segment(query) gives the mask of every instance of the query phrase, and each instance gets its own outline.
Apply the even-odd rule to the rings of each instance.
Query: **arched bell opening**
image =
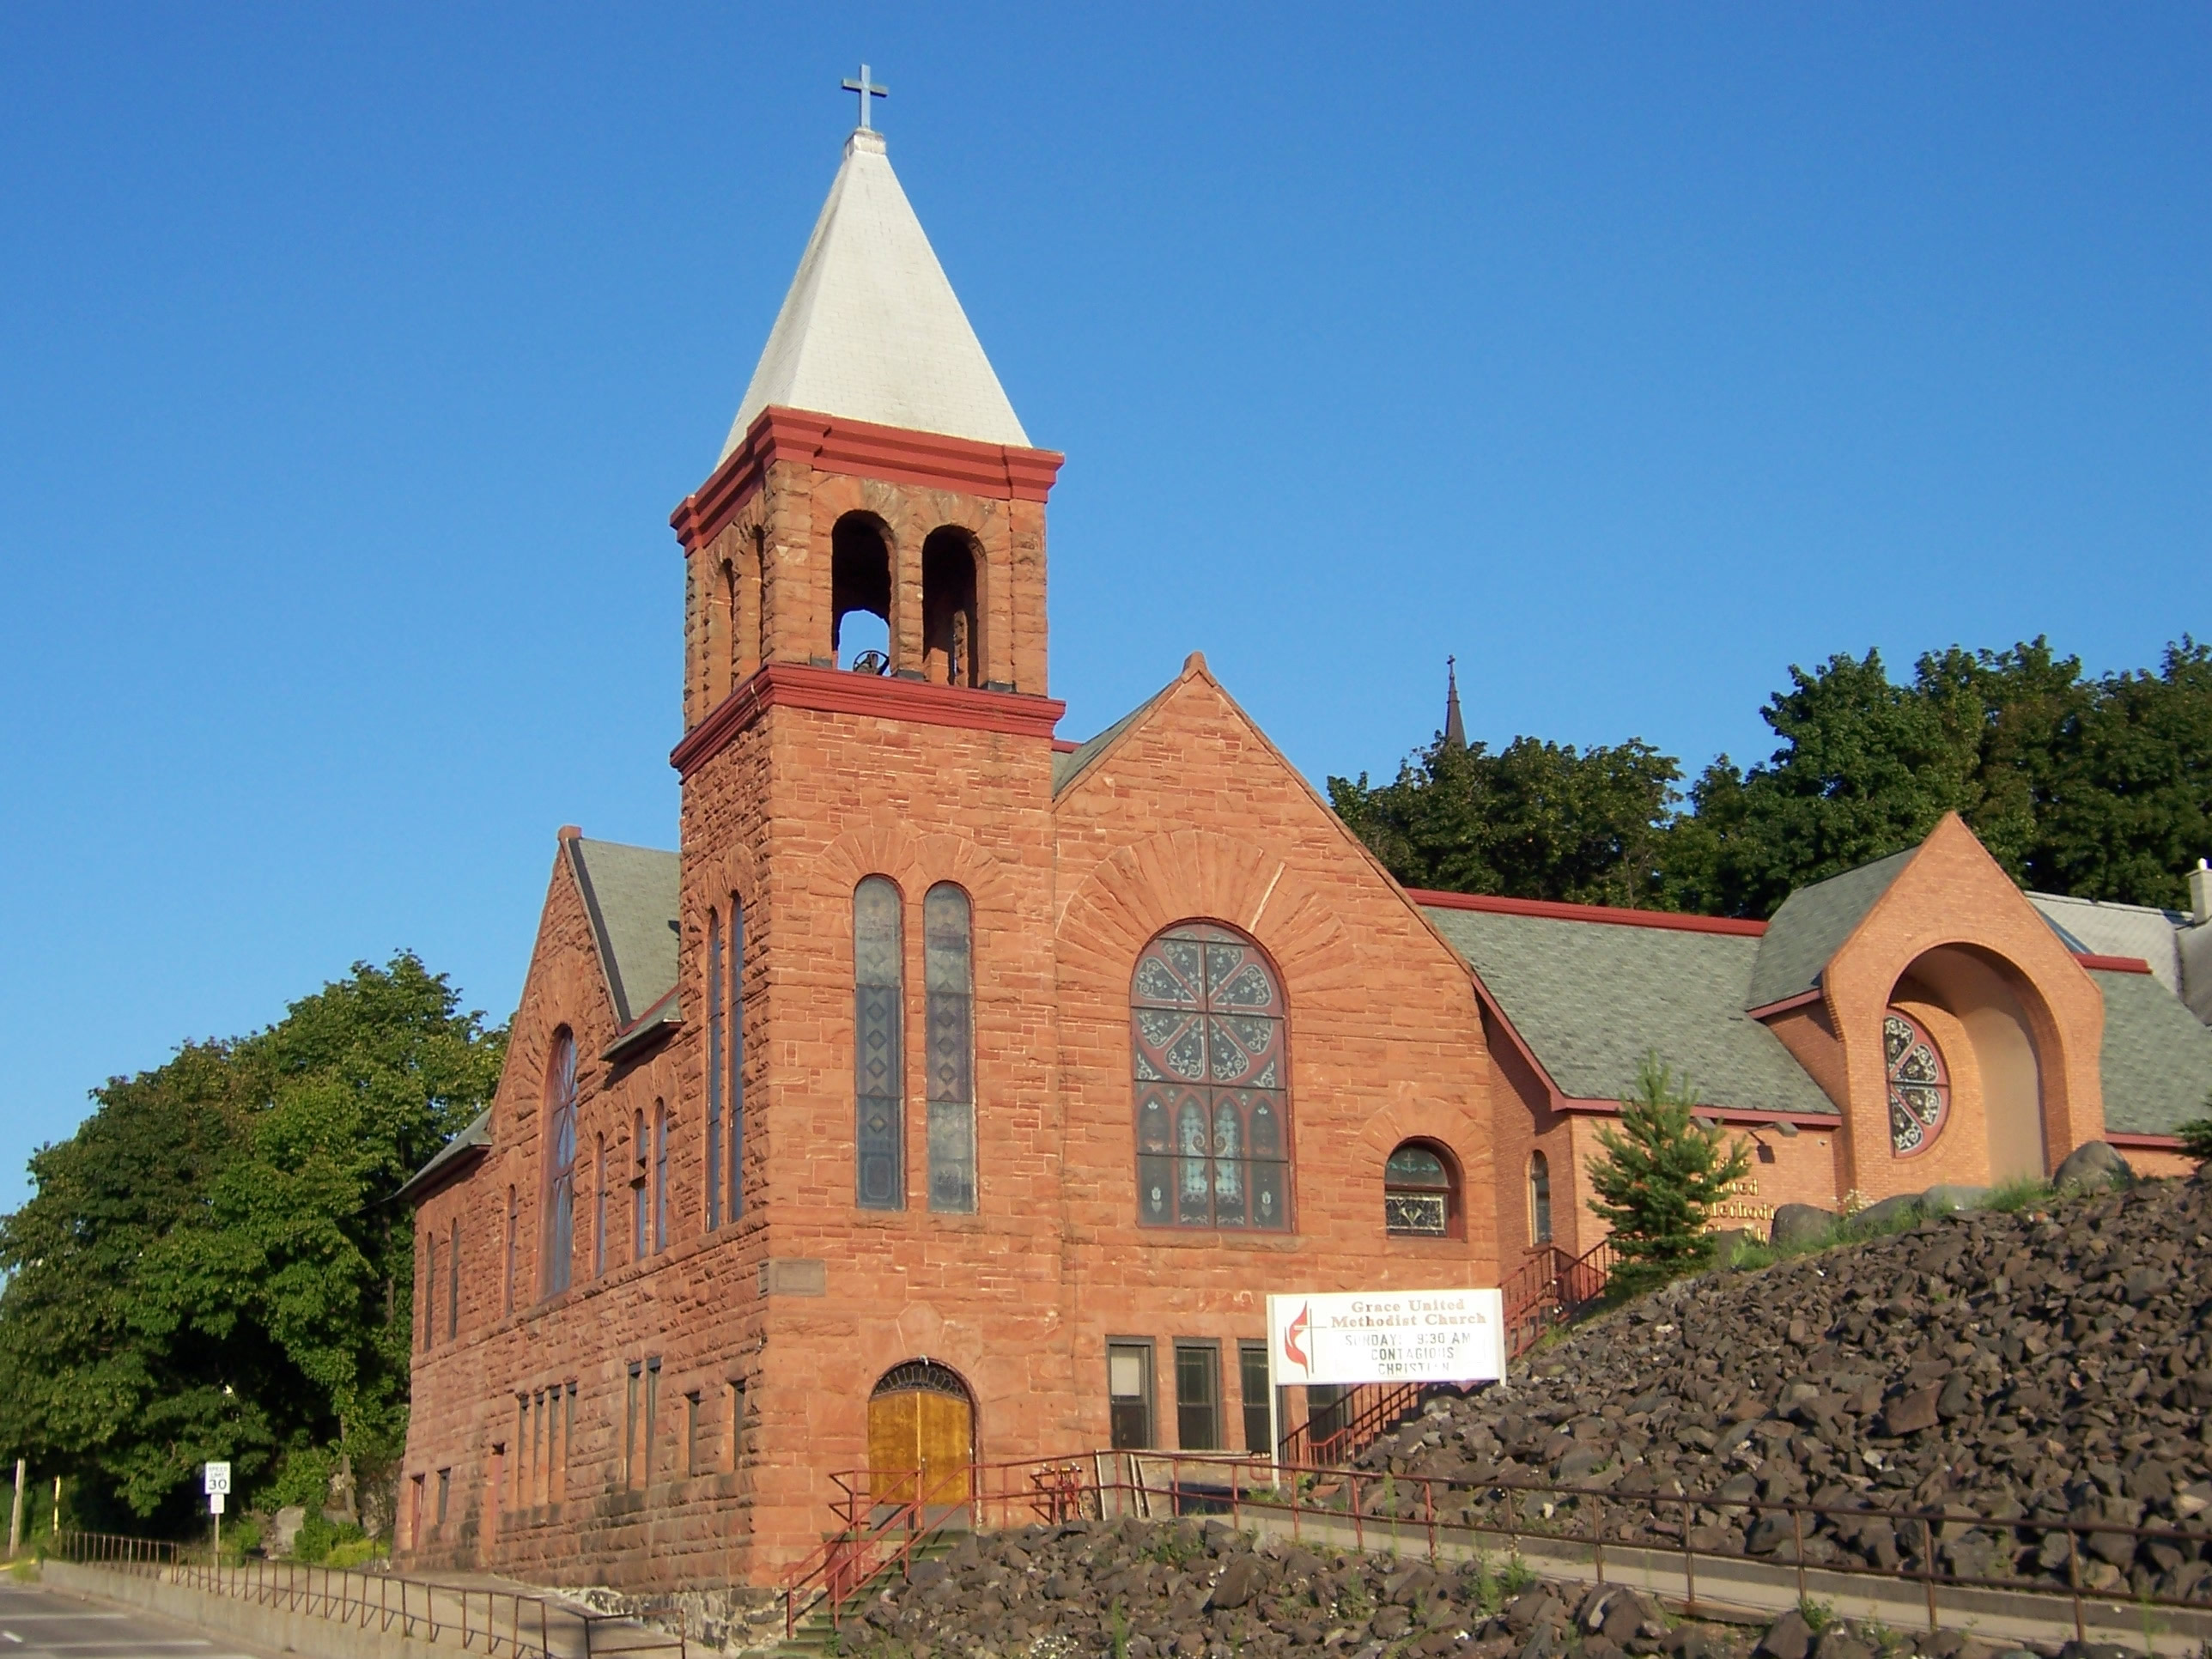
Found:
[[[924,678],[930,683],[970,688],[982,684],[976,548],[967,531],[945,526],[930,533],[924,544],[922,558],[924,643]]]
[[[889,537],[881,523],[868,514],[853,512],[838,520],[832,532],[830,652],[838,666],[855,672],[881,675],[890,670],[891,563]]]
[[[926,1507],[961,1505],[969,1499],[972,1468],[976,1460],[975,1416],[973,1396],[963,1379],[949,1367],[925,1358],[892,1366],[873,1386],[868,1405],[869,1491],[875,1504],[903,1504],[919,1500]]]

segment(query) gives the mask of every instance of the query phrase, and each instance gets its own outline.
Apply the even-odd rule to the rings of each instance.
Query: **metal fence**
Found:
[[[616,1656],[660,1651],[687,1659],[686,1639],[618,1615],[594,1613],[552,1598],[492,1587],[438,1583],[382,1572],[258,1559],[228,1564],[215,1560],[208,1547],[105,1534],[64,1531],[54,1540],[53,1553],[71,1563],[124,1571],[276,1609],[479,1652],[495,1659],[615,1659]]]
[[[999,1528],[1078,1518],[1216,1516],[1325,1547],[1422,1553],[1431,1563],[1504,1553],[1546,1574],[1661,1581],[1684,1605],[1776,1610],[1842,1589],[1896,1612],[1916,1611],[1934,1631],[1946,1613],[1977,1621],[2008,1608],[2049,1630],[2070,1625],[2078,1640],[2097,1629],[2182,1626],[2212,1638],[2212,1571],[2179,1576],[2185,1592],[2172,1595],[2139,1573],[2102,1586],[2091,1582],[2095,1562],[2212,1562],[2212,1532],[2043,1515],[2000,1519],[1966,1512],[1759,1499],[1726,1504],[1709,1495],[1633,1494],[1547,1481],[1467,1481],[1332,1467],[1293,1467],[1260,1455],[1114,1451],[1026,1463],[977,1464],[968,1472],[969,1498],[925,1512],[917,1504],[870,1504],[868,1493],[894,1491],[898,1471],[850,1471],[836,1476],[842,1531],[785,1581],[787,1628],[812,1609],[839,1624],[846,1604],[947,1530]],[[1838,1539],[1863,1538],[1884,1527],[1899,1550],[1892,1562],[1858,1558]],[[2008,1571],[1964,1571],[1962,1539],[1979,1531]],[[2042,1571],[2008,1570],[2031,1547]],[[1759,1546],[1750,1547],[1744,1523],[1755,1523]]]

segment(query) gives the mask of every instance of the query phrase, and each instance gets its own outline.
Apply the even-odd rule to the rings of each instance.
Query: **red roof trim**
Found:
[[[770,663],[750,676],[672,750],[670,763],[684,779],[773,707],[786,706],[823,712],[853,714],[926,724],[1049,739],[1066,703],[1042,696],[956,688],[787,663]]]
[[[2086,969],[2137,974],[2148,975],[2154,971],[2146,959],[2075,952],[2075,960]]]
[[[1621,926],[1752,937],[1763,936],[1768,924],[1760,921],[1601,906],[1409,889],[1408,893],[1419,905]]]
[[[1054,738],[1052,746],[1054,753],[1059,754],[1073,753],[1082,746],[1079,742],[1064,738]]]
[[[2103,1139],[2116,1147],[2131,1147],[2142,1150],[2182,1151],[2183,1143],[2179,1136],[2119,1133],[2108,1133]]]
[[[1804,992],[1745,1011],[1747,1017],[1762,1022],[1771,1017],[1821,1001],[1825,994],[1823,988],[1817,987]]]
[[[1763,1110],[1700,1104],[1692,1109],[1696,1115],[1712,1117],[1724,1123],[1765,1125],[1789,1122],[1802,1127],[1836,1129],[1841,1123],[1841,1115]],[[1616,1100],[1565,1097],[1557,1103],[1557,1109],[1565,1113],[1585,1115],[1619,1115],[1621,1103]]]
[[[739,445],[699,489],[678,505],[670,520],[687,553],[712,542],[778,461],[793,462],[822,471],[996,499],[1046,501],[1064,459],[1059,453],[989,443],[891,427],[772,405],[761,412]]]

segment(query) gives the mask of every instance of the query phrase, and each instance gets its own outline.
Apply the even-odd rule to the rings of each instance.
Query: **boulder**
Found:
[[[2134,1178],[2131,1168],[2117,1151],[2101,1140],[2083,1144],[2067,1157],[2054,1173],[2052,1182],[2057,1189],[2092,1193],[2133,1185]]]
[[[1953,1214],[1981,1208],[1987,1200],[1990,1189],[1986,1187],[1952,1184],[1939,1184],[1928,1189],[1920,1195],[1922,1208],[1929,1215]]]
[[[1920,1194],[1895,1195],[1867,1206],[1856,1213],[1850,1219],[1864,1227],[1876,1229],[1889,1226],[1899,1219],[1917,1212],[1922,1201]]]
[[[1834,1227],[1839,1218],[1834,1212],[1812,1205],[1789,1202],[1778,1207],[1771,1222],[1770,1239],[1776,1248],[1791,1248],[1815,1242]]]
[[[307,1511],[304,1505],[288,1505],[281,1508],[276,1511],[264,1543],[271,1555],[286,1556],[291,1553],[299,1532],[304,1525]]]
[[[1754,1659],[1807,1659],[1813,1640],[1813,1632],[1801,1613],[1792,1608],[1771,1625],[1753,1650]]]

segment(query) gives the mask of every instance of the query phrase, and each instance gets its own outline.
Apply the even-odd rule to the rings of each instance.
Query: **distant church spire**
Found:
[[[1455,679],[1455,657],[1447,655],[1448,674],[1447,708],[1443,742],[1447,750],[1463,750],[1468,748]]]

